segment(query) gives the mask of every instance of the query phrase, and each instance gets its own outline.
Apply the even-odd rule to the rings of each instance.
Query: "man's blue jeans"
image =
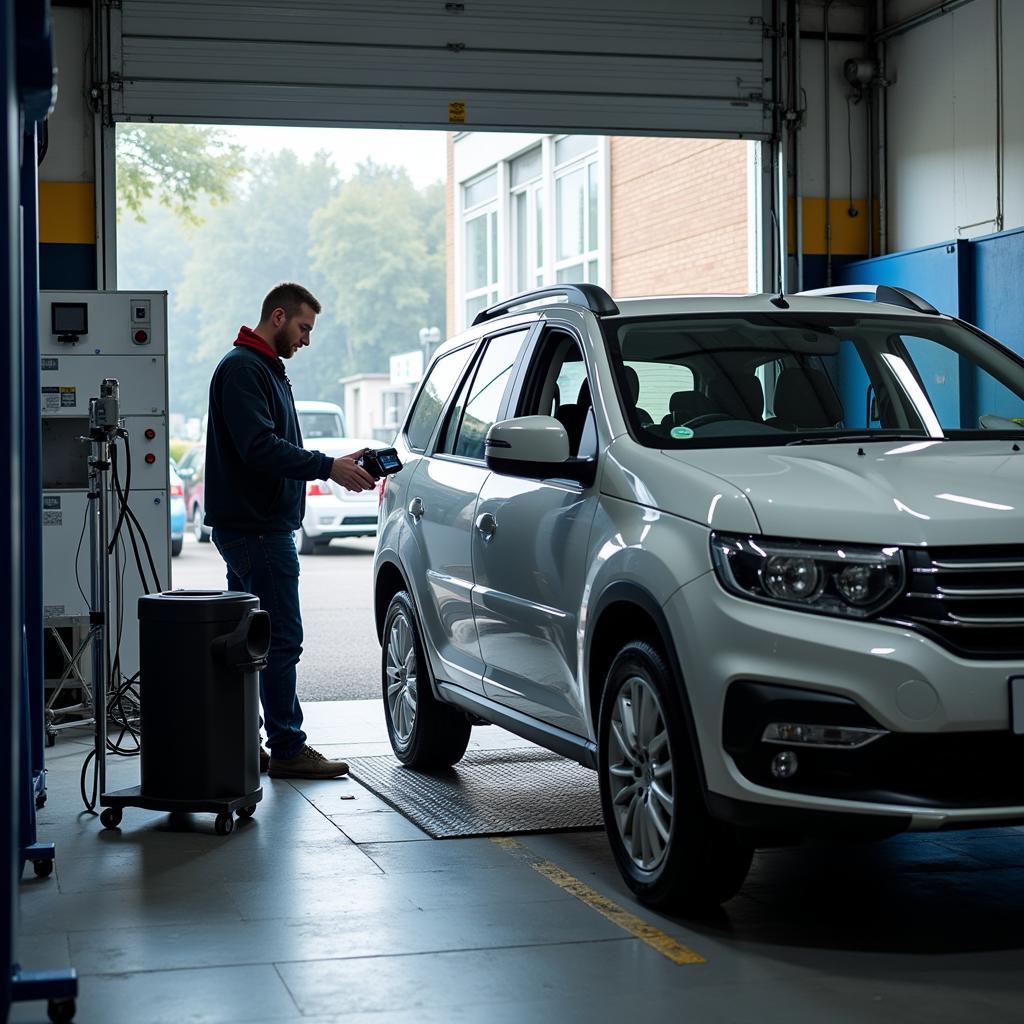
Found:
[[[301,656],[303,634],[298,591],[299,563],[292,532],[251,533],[214,527],[211,538],[227,565],[228,590],[253,593],[259,599],[261,608],[269,613],[271,621],[271,642],[267,668],[260,674],[260,694],[269,749],[274,759],[288,759],[298,755],[307,740],[302,728],[303,717],[296,691],[296,666]]]

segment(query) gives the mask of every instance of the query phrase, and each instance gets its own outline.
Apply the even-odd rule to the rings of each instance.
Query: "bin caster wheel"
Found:
[[[55,1024],[69,1024],[74,1018],[76,1010],[75,999],[53,999],[48,1001],[47,1010],[49,1020]]]
[[[47,878],[53,873],[54,865],[53,860],[33,860],[33,869],[36,876],[41,879]]]
[[[240,820],[247,820],[252,818],[256,809],[255,805],[251,805],[239,809],[237,813]]]
[[[215,821],[215,831],[217,835],[224,836],[228,835],[234,830],[234,819],[230,812],[218,814]]]
[[[118,828],[122,819],[122,812],[121,808],[109,807],[101,811],[100,820],[105,829],[113,830]]]

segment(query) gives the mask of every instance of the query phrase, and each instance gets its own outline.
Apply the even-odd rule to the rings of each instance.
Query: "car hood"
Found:
[[[895,441],[746,449],[726,448],[662,452],[666,458],[706,472],[722,481],[725,494],[737,490],[746,495],[763,535],[852,542],[935,545],[1020,543],[1024,535],[1024,451],[1014,451],[1014,441],[996,440],[928,442]],[[729,524],[718,524],[709,516],[711,527],[730,530]]]

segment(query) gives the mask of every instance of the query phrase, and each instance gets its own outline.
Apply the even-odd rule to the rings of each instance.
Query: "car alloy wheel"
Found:
[[[448,767],[458,762],[466,752],[471,732],[470,720],[457,708],[443,703],[435,694],[414,605],[408,591],[399,591],[390,600],[383,627],[381,673],[385,719],[392,748],[399,761],[411,768],[428,770]]]
[[[404,611],[400,611],[393,618],[388,638],[386,656],[387,698],[395,739],[401,747],[407,746],[411,738],[416,719],[418,675],[416,653],[412,628]]]
[[[750,839],[728,823],[712,818],[708,812],[695,737],[688,726],[685,685],[661,647],[644,638],[625,642],[607,670],[598,723],[598,764],[602,807],[609,843],[624,881],[645,904],[672,912],[701,912],[725,902],[738,891],[749,869],[753,850]]]
[[[626,681],[617,695],[611,717],[609,754],[607,770],[616,827],[623,844],[634,864],[642,871],[654,871],[664,859],[670,841],[675,807],[672,753],[664,711],[654,689],[641,676],[633,676]]]

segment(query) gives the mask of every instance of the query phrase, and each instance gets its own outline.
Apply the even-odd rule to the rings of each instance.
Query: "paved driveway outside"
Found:
[[[300,596],[305,634],[303,656],[298,668],[298,694],[302,701],[342,700],[380,698],[380,649],[374,629],[371,590],[371,572],[375,537],[349,540],[335,540],[318,554],[301,556]],[[172,559],[172,587],[178,588],[224,589],[226,585],[223,561],[212,544],[199,544],[188,531],[181,555]]]

